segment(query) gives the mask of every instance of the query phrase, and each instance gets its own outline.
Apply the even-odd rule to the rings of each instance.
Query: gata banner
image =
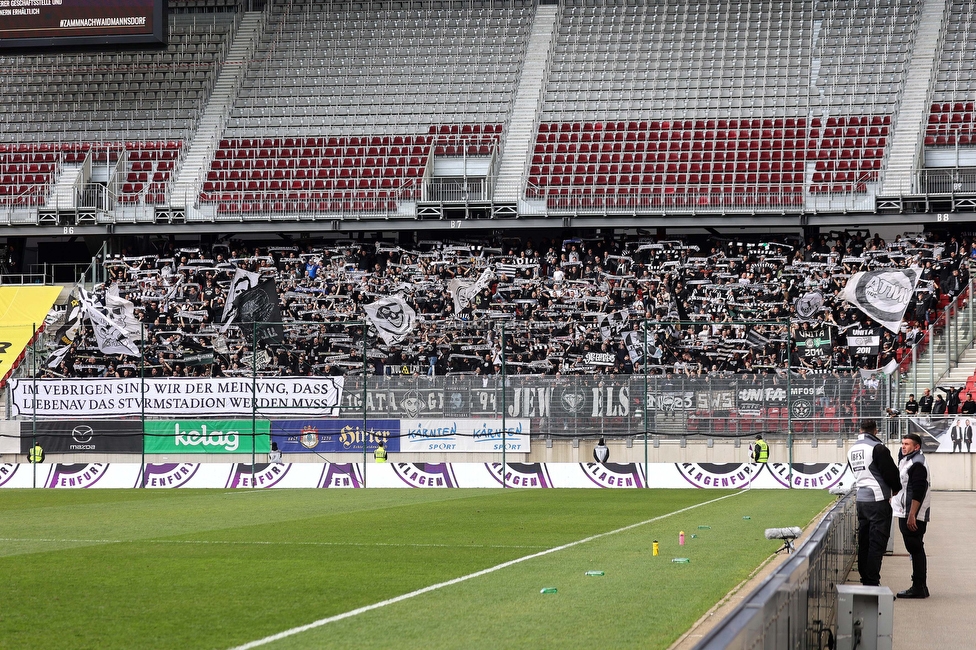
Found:
[[[367,419],[365,431],[362,419],[318,420],[275,420],[271,426],[272,440],[277,443],[279,450],[283,453],[356,453],[361,455],[365,452],[372,455],[381,440],[388,452],[400,452],[400,420],[379,420]]]
[[[126,416],[173,417],[198,417],[201,413],[217,417],[251,416],[253,412],[263,417],[313,416],[334,417],[339,414],[343,383],[343,377],[281,377],[252,380],[231,378],[63,379],[11,379],[11,416],[58,419],[67,416],[90,418],[113,418]]]
[[[270,422],[266,420],[177,420],[173,421],[145,421],[145,453],[162,453],[169,454],[192,453],[268,453],[270,449]]]
[[[134,420],[127,421],[81,420],[58,420],[56,421],[20,421],[20,453],[27,454],[34,440],[41,446],[45,453],[129,453],[140,454],[143,450],[143,430],[141,422]]]

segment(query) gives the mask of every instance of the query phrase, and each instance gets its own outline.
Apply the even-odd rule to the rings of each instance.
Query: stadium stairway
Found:
[[[64,163],[61,167],[61,172],[52,190],[52,202],[54,207],[60,210],[70,210],[76,208],[76,196],[75,189],[78,182],[83,173],[84,164],[74,163]]]
[[[515,204],[521,197],[522,183],[526,169],[527,159],[535,128],[535,123],[557,21],[557,5],[539,5],[532,26],[520,80],[513,102],[513,107],[502,159],[500,164],[495,194],[495,202]]]
[[[948,16],[949,0],[925,0],[922,7],[914,49],[907,73],[906,83],[898,118],[894,127],[886,172],[879,191],[879,197],[892,197],[913,192],[912,179],[920,152],[919,146],[921,134],[930,105],[930,98],[938,64],[937,57]]]
[[[264,22],[264,12],[246,12],[242,18],[222,70],[216,82],[208,104],[204,110],[192,142],[172,190],[171,207],[185,210],[195,205],[197,194],[208,165],[215,152],[224,121],[241,87],[246,68],[260,36]]]

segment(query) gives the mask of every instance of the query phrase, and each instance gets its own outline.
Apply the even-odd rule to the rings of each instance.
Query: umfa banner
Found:
[[[841,297],[887,329],[897,334],[903,317],[908,305],[912,298],[920,276],[920,270],[915,267],[904,269],[888,269],[854,273],[849,280],[844,289]]]

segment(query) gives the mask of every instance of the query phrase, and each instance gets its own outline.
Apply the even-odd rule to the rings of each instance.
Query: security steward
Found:
[[[44,453],[42,448],[36,441],[34,446],[30,448],[28,455],[28,459],[29,463],[43,463],[44,459]]]
[[[761,434],[756,434],[756,441],[753,447],[753,462],[764,464],[768,462],[769,454],[769,445],[763,438]]]
[[[891,531],[892,507],[889,500],[901,491],[899,471],[888,449],[877,436],[877,426],[874,420],[863,420],[860,425],[860,435],[848,452],[848,461],[855,478],[857,515],[858,519],[858,564],[861,584],[867,586],[880,586],[880,574],[883,557]]]
[[[374,451],[374,458],[376,463],[383,463],[387,462],[387,451],[384,446],[384,442],[380,441],[377,448]]]
[[[921,450],[921,437],[914,433],[908,433],[902,438],[898,464],[900,479],[904,489],[891,500],[894,515],[898,520],[905,546],[911,557],[912,563],[912,585],[909,589],[898,592],[897,597],[908,599],[926,598],[930,595],[927,586],[927,559],[925,554],[923,540],[927,524],[930,519],[930,476],[924,456]]]

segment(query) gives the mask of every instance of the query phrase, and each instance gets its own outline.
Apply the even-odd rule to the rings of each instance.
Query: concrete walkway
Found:
[[[921,600],[895,600],[895,612],[893,650],[972,650],[976,645],[976,540],[976,492],[934,492],[932,496],[933,520],[928,527],[925,538],[930,598]],[[777,555],[723,602],[707,614],[671,646],[668,650],[691,650],[705,634],[736,606],[777,567],[788,559],[786,555]],[[895,593],[911,586],[911,563],[899,531],[894,529],[894,555],[885,557],[882,568],[882,584]],[[859,577],[855,568],[848,578],[848,583],[858,584]],[[812,532],[808,526],[801,541]]]
[[[893,650],[957,649],[970,650],[976,646],[976,553],[973,549],[976,538],[976,492],[935,492],[932,496],[932,521],[927,528],[925,543],[928,565],[928,584],[931,596],[923,600],[895,600]],[[911,586],[911,563],[899,532],[895,529],[894,555],[885,557],[882,568],[882,584],[895,593]]]

